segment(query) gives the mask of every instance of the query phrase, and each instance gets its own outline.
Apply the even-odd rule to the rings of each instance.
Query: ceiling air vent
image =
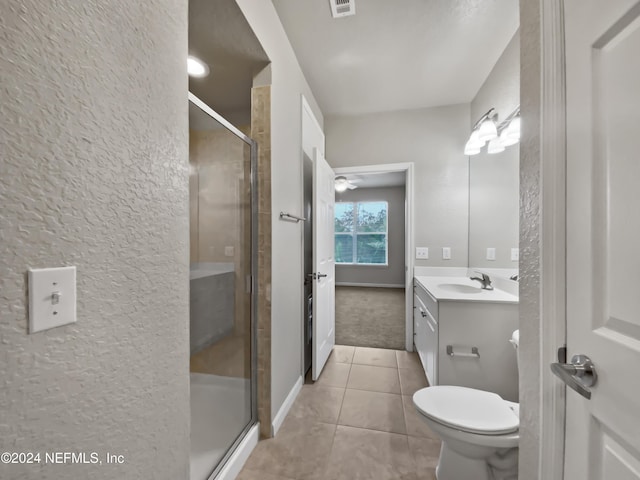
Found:
[[[333,18],[336,18],[353,15],[355,14],[355,0],[329,0],[331,8]]]

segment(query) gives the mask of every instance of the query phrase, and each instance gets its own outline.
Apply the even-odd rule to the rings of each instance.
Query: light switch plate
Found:
[[[496,258],[496,249],[494,248],[487,248],[486,255],[486,259],[489,260],[494,261]]]
[[[428,247],[417,247],[416,250],[416,259],[427,259],[429,258]]]
[[[447,260],[451,259],[451,248],[449,247],[443,247],[442,250],[442,259]]]
[[[514,261],[519,261],[519,248],[512,248],[511,251],[511,260]]]
[[[224,253],[226,257],[233,257],[234,255],[234,247],[232,246],[225,246]]]
[[[76,266],[66,267],[38,269],[29,269],[28,275],[29,289],[29,334],[76,322]]]

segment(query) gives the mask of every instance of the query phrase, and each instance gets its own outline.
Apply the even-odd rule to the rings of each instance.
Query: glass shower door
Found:
[[[253,255],[255,242],[255,190],[252,180],[255,144],[247,135],[249,127],[236,129],[190,93],[189,111],[190,127],[190,242],[191,260],[190,283],[191,473],[192,480],[206,479],[220,468],[256,419],[255,396],[255,334],[251,283],[255,266]]]

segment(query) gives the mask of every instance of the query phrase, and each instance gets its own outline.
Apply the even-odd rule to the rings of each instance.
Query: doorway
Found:
[[[413,257],[411,253],[413,246],[413,163],[337,168],[335,173],[339,183],[346,180],[346,187],[343,192],[336,191],[336,344],[395,349],[413,351],[413,318],[412,311]]]

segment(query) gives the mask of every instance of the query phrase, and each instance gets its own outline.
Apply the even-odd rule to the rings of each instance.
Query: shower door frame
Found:
[[[251,138],[242,132],[191,92],[188,92],[188,100],[244,142],[250,147],[250,177],[251,199],[251,249],[250,300],[251,304],[250,313],[250,363],[251,373],[250,378],[251,400],[251,416],[250,420],[224,455],[207,480],[213,480],[227,464],[229,460],[236,451],[249,432],[258,423],[257,410],[257,296],[258,261],[257,257],[258,237],[258,202],[257,161],[257,143]]]

